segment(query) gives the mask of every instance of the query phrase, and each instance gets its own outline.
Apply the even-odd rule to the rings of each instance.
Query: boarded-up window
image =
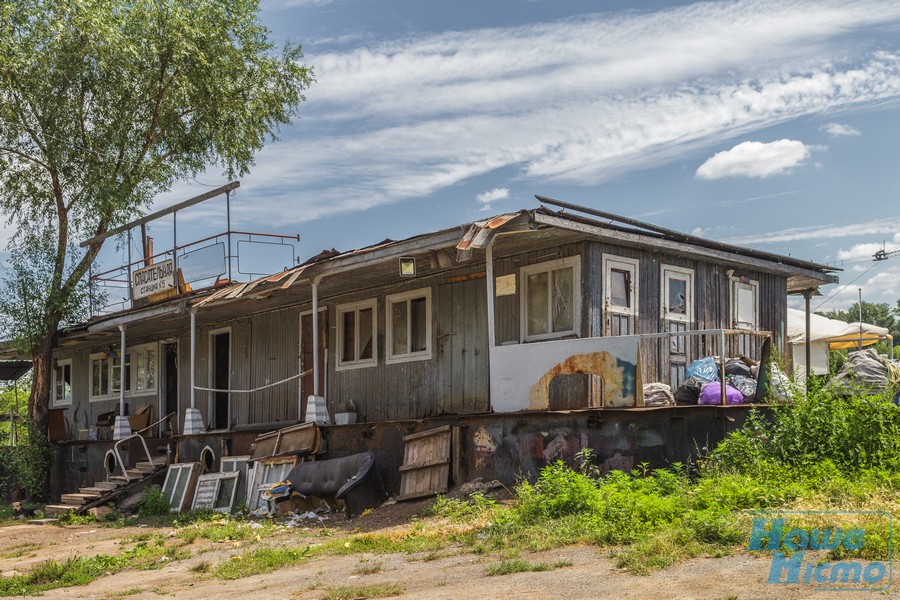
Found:
[[[758,282],[753,280],[735,279],[732,283],[732,310],[733,326],[738,329],[756,330],[758,326]]]

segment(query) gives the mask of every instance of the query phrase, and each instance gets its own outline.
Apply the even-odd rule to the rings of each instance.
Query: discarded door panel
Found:
[[[433,495],[445,492],[448,486],[451,443],[450,425],[410,435],[404,437],[404,464],[400,467],[401,475],[401,485],[399,501]]]

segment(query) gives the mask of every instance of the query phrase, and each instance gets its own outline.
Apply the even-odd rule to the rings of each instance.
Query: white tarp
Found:
[[[891,339],[888,329],[870,324],[847,323],[811,313],[810,318],[810,332],[812,373],[816,375],[828,375],[828,357],[829,341],[832,349],[857,347],[860,336],[860,328],[862,327],[862,346],[872,346],[882,339]],[[787,339],[791,346],[795,377],[804,377],[806,372],[805,357],[806,330],[805,311],[796,309],[788,308],[787,329]]]

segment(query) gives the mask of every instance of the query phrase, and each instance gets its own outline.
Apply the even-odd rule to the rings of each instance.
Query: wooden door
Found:
[[[675,334],[690,330],[693,320],[693,270],[691,269],[663,265],[661,269],[661,291],[660,298],[662,331]],[[686,366],[690,363],[689,349],[692,345],[685,335],[673,335],[661,342],[660,375],[668,378],[668,382],[673,390],[684,382]]]
[[[489,384],[487,326],[487,315],[484,278],[437,285],[434,300],[434,317],[436,341],[435,356],[435,385],[438,407],[434,416],[442,414],[470,414],[489,411],[488,390]]]

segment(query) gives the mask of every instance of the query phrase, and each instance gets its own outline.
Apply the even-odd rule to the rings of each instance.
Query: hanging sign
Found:
[[[135,271],[132,274],[132,299],[139,299],[171,289],[175,287],[175,282],[174,261],[169,259]]]

